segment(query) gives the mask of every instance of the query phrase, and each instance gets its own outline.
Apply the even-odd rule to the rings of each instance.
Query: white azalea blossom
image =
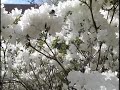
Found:
[[[9,13],[5,10],[4,5],[1,5],[1,56],[2,70],[1,70],[3,82],[3,90],[14,90],[12,89],[19,90],[118,90],[119,86],[118,87],[119,81],[119,46],[118,42],[119,38],[119,30],[118,9],[117,5],[113,7],[116,8],[113,18],[112,17],[113,10],[108,13],[107,9],[109,9],[114,5],[111,5],[114,0],[68,0],[59,2],[56,6],[45,3],[38,8],[33,8],[27,9],[22,15],[22,10],[14,9]],[[53,11],[53,14],[49,13]],[[102,9],[105,8],[105,10]]]
[[[111,73],[111,71],[104,73],[100,74],[99,72],[83,73],[82,73],[78,71],[71,71],[68,76],[67,78],[71,81],[70,85],[73,86],[78,90],[82,90],[86,89],[87,90],[108,90],[106,89],[113,90],[118,90],[119,86],[118,88],[118,79],[116,77],[115,73]]]

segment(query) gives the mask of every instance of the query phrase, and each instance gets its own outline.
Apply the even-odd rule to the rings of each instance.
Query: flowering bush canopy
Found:
[[[119,49],[118,51],[119,46],[118,42],[119,36],[119,32],[118,28],[119,22],[118,17],[118,7],[117,0],[115,0],[114,5],[112,0],[69,0],[64,2],[59,2],[57,6],[53,5],[50,5],[46,3],[42,5],[37,9],[33,8],[25,10],[24,14],[21,14],[23,10],[19,10],[16,8],[9,13],[5,10],[4,5],[1,5],[1,54],[2,72],[1,70],[2,76],[2,89],[5,90],[118,90],[119,78],[118,80],[119,68]]]

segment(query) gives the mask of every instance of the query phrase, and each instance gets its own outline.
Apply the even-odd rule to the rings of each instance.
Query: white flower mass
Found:
[[[35,79],[34,75],[39,73],[38,77],[42,77],[43,81],[40,79],[43,84],[47,78],[45,73],[48,72],[51,67],[55,67],[56,73],[54,70],[50,72],[51,77],[65,71],[64,68],[70,72],[66,76],[69,82],[69,86],[75,89],[68,89],[67,84],[63,83],[61,89],[49,89],[52,90],[118,90],[119,86],[119,80],[117,76],[119,69],[119,49],[118,51],[119,43],[118,45],[119,40],[119,36],[118,32],[119,22],[117,14],[116,13],[111,24],[110,21],[112,16],[107,14],[107,12],[101,9],[104,0],[92,0],[92,11],[94,19],[91,17],[91,13],[84,1],[89,5],[91,0],[68,0],[63,2],[59,2],[57,6],[53,5],[50,5],[46,3],[42,5],[37,9],[32,7],[29,9],[25,10],[24,14],[21,14],[23,10],[18,10],[16,7],[10,14],[5,10],[4,5],[1,5],[1,46],[1,58],[3,63],[2,75],[6,73],[6,78],[13,78],[17,80],[14,76],[12,70],[19,71],[19,77],[26,80],[31,80],[30,83],[32,83]],[[50,14],[51,10],[53,10],[56,12],[54,14]],[[21,86],[21,89],[15,89],[18,90],[24,90]],[[34,86],[36,89],[34,90],[41,90]],[[85,70],[81,71],[84,66]],[[96,24],[97,28],[94,28]],[[39,66],[43,64],[45,66]],[[33,65],[33,68],[30,66]],[[108,15],[108,19],[107,16]]]
[[[59,15],[53,16],[55,15],[50,15],[49,12],[54,8],[46,4],[44,5],[43,5],[37,9],[32,8],[25,11],[24,15],[21,17],[21,21],[17,23],[19,23],[21,25],[22,33],[24,33],[24,35],[28,35],[27,34],[31,37],[33,37],[33,38],[38,36],[39,35],[41,31],[45,31],[47,27],[49,32],[49,33],[54,34],[56,32],[60,32],[62,28],[63,23],[61,22],[63,21],[62,17],[58,16]]]
[[[73,71],[69,72],[69,74],[67,78],[71,81],[71,84],[69,85],[73,86],[78,90],[86,90],[84,89],[89,90],[119,90],[118,83],[119,81],[117,77],[116,79],[116,75],[110,71],[109,71],[105,73],[100,74],[99,72],[84,73],[84,74],[79,71],[80,72],[76,71]]]

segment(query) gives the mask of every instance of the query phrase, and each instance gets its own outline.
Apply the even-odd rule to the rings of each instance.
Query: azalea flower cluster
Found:
[[[24,90],[24,85],[28,86],[34,90],[50,90],[59,90],[58,86],[62,87],[60,90],[73,90],[73,88],[76,90],[118,90],[118,82],[119,80],[117,76],[119,73],[119,49],[118,51],[119,46],[118,42],[119,36],[119,32],[118,27],[119,21],[117,16],[118,12],[117,11],[111,23],[111,15],[108,15],[109,19],[106,16],[107,11],[102,10],[102,6],[105,0],[69,0],[64,2],[59,2],[57,6],[51,5],[46,3],[42,5],[37,9],[33,8],[25,10],[24,14],[22,14],[22,10],[19,10],[16,8],[9,13],[5,9],[3,4],[1,7],[1,44],[2,42],[1,51],[1,57],[3,65],[2,66],[2,75],[5,80],[17,80],[25,84],[22,86],[16,83],[16,90]],[[32,81],[36,81],[33,85]],[[54,13],[50,13],[52,10]],[[52,81],[50,83],[50,77]],[[27,81],[30,84],[26,84]],[[5,90],[7,90],[5,86]]]

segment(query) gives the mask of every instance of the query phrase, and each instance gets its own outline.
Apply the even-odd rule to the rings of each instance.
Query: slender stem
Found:
[[[30,44],[29,46],[41,54],[47,57],[47,58],[54,59],[52,57],[48,56],[34,47]]]
[[[29,64],[29,65],[33,72],[34,76],[35,77],[37,82],[38,82],[38,84],[39,90],[41,85],[39,80],[36,74],[35,73],[35,72],[32,66],[33,66],[32,61],[31,63],[32,65]]]
[[[91,8],[90,10],[91,14],[93,23],[94,25],[94,27],[96,31],[96,33],[98,33],[97,29],[98,29],[95,21],[94,18],[93,13]]]
[[[50,47],[46,41],[44,41],[45,43],[53,54],[55,57],[55,55]]]
[[[101,48],[103,43],[101,42],[100,41],[100,46],[99,50],[98,61],[97,65],[96,70],[98,70],[98,66],[100,62],[101,52]]]
[[[29,46],[41,54],[47,57],[47,58],[55,60],[61,67],[66,75],[67,75],[67,73],[65,69],[61,63],[59,62],[55,56],[51,57],[45,54],[34,47],[29,43]]]
[[[21,82],[16,80],[7,80],[9,81],[4,81],[3,84],[10,83],[20,83],[26,90],[30,90],[28,89],[27,89],[25,85]]]
[[[12,71],[13,74],[19,81],[26,89],[27,90],[31,90],[29,86],[30,85],[28,85],[20,78],[16,75],[14,71]],[[12,69],[11,68],[11,70],[12,70]]]
[[[112,18],[111,16],[110,25],[112,23],[113,17],[114,17],[117,6],[115,7],[114,5],[113,11]]]
[[[94,19],[94,17],[92,9],[92,0],[90,0],[90,5],[89,5],[84,1],[79,0],[82,2],[87,6],[90,10],[91,15],[94,27],[96,31],[97,34],[98,32],[98,28]]]

